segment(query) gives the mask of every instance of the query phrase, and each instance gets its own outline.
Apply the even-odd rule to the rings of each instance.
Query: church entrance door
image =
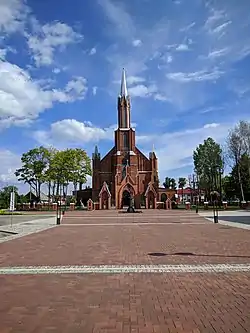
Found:
[[[122,199],[122,208],[125,206],[129,206],[130,204],[130,194],[128,190],[124,190],[123,192]]]

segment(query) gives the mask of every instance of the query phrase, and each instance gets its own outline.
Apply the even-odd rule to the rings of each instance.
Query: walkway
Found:
[[[58,332],[124,333],[129,332],[144,333],[169,332],[182,333],[249,332],[250,320],[250,231],[212,223],[193,212],[175,211],[145,211],[141,214],[119,214],[115,211],[103,212],[68,212],[63,219],[62,224],[44,231],[0,244],[0,278],[1,282],[0,295],[0,332],[9,332],[10,328],[15,332]]]

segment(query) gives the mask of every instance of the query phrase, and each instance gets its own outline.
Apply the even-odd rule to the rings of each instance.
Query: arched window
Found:
[[[127,131],[123,133],[123,146],[125,150],[128,150],[129,148],[129,134]]]

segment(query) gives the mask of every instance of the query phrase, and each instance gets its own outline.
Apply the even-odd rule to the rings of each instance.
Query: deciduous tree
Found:
[[[193,157],[195,170],[199,178],[200,185],[202,186],[206,193],[206,197],[208,198],[211,191],[216,190],[218,191],[220,186],[220,176],[223,169],[223,161],[222,150],[219,144],[215,142],[210,136],[208,139],[204,140],[204,143],[199,145],[193,153]]]
[[[46,178],[45,175],[47,169],[49,165],[49,158],[50,154],[48,149],[42,146],[32,149],[22,155],[21,159],[22,167],[16,170],[15,174],[18,178],[18,180],[28,184],[34,189],[38,198],[40,198],[41,190],[41,186],[44,182]]]
[[[182,188],[182,200],[183,202],[184,187],[185,187],[187,183],[187,179],[184,177],[180,177],[178,180],[178,186],[181,190]]]

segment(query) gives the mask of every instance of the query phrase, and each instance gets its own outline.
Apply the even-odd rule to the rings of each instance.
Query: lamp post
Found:
[[[58,198],[57,203],[56,218],[56,224],[59,225],[60,225],[60,218],[61,220],[60,211],[59,204],[59,200]]]
[[[211,199],[213,203],[213,215],[214,223],[218,223],[218,203],[219,193],[217,191],[213,191],[209,194],[211,195]]]
[[[56,219],[56,224],[59,225],[60,225],[62,212],[61,209],[61,185],[60,183],[59,195],[57,199],[57,204]]]
[[[195,187],[196,195],[196,213],[198,213],[199,209],[199,202],[200,198],[199,187],[199,180],[197,172],[196,172],[195,176],[195,180],[196,188]]]

